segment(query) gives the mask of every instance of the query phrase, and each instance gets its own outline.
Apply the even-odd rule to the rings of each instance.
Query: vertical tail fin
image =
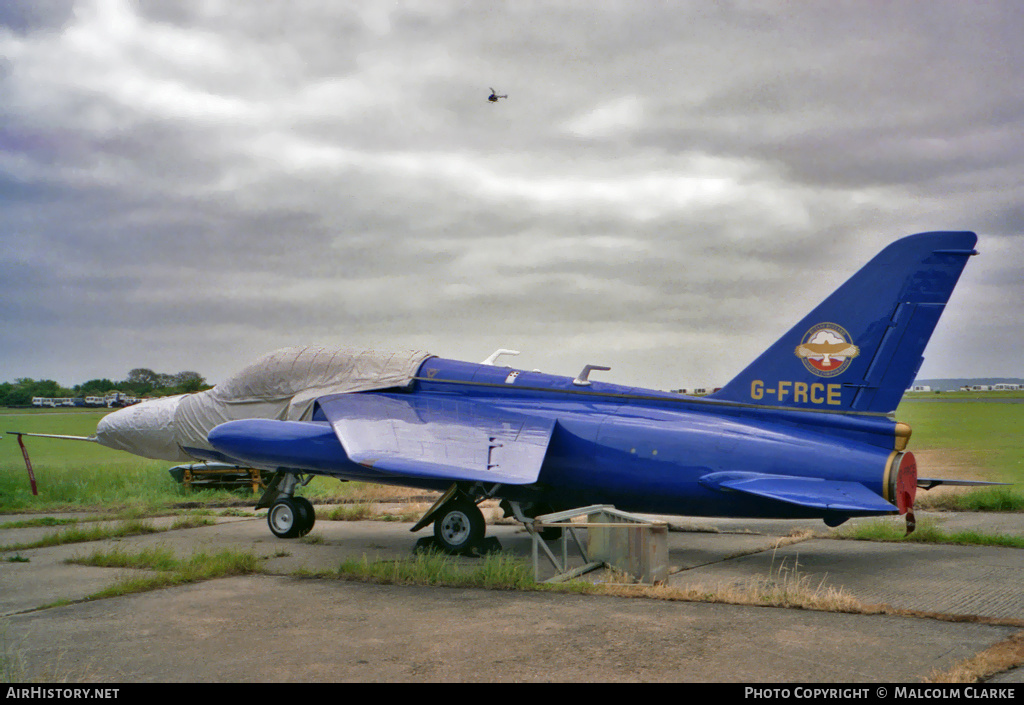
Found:
[[[715,399],[772,406],[868,413],[888,413],[894,411],[907,387],[912,383],[923,360],[922,353],[959,278],[978,238],[971,232],[928,232],[901,238],[883,250],[722,389],[710,396]]]

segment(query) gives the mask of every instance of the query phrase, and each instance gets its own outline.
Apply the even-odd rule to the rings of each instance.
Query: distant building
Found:
[[[908,391],[915,392],[932,392],[930,385],[915,385]]]
[[[993,390],[1002,391],[1016,391],[1021,389],[1021,385],[1016,383],[1000,383],[993,386]]]

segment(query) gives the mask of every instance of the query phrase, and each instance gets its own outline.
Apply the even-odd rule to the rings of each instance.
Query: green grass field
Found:
[[[102,509],[141,516],[165,510],[183,502],[218,504],[226,502],[255,501],[251,492],[207,489],[188,491],[174,481],[167,471],[175,463],[143,458],[88,442],[37,438],[24,438],[34,470],[39,496],[32,496],[28,475],[16,437],[5,433],[11,431],[82,436],[92,435],[105,411],[20,410],[0,408],[0,512],[47,511],[62,509]],[[344,499],[374,490],[363,483],[344,483],[324,478],[317,478],[301,491],[306,497]]]
[[[1024,484],[1024,403],[1003,403],[981,400],[962,402],[939,402],[907,398],[898,408],[896,418],[907,423],[913,428],[908,450],[926,450],[945,449],[969,455],[973,464],[990,480]]]
[[[1021,398],[1020,392],[1002,392],[990,396],[956,393],[956,401],[933,401],[931,395],[908,395],[897,410],[896,417],[912,426],[912,436],[907,450],[948,450],[975,472],[966,478],[1012,483],[1010,487],[996,487],[953,494],[933,494],[919,491],[917,504],[926,508],[971,511],[1024,511],[1024,403],[999,403],[998,398]],[[918,466],[921,477],[942,477],[950,475],[931,472],[927,466]]]
[[[35,411],[8,410],[0,415],[0,430],[5,432],[0,443],[0,511],[69,507],[102,507],[154,506],[162,503],[174,489],[173,481],[166,471],[169,463],[149,460],[105,448],[93,443],[33,438],[24,438],[35,473],[40,496],[32,497],[24,461],[15,436],[7,435],[5,431],[16,431],[85,436],[91,435],[105,412],[89,411]]]
[[[33,497],[16,437],[3,433],[0,442],[0,512],[49,511],[60,509],[105,509],[142,515],[165,510],[181,502],[219,503],[252,499],[251,493],[220,490],[186,491],[172,479],[166,470],[174,463],[145,459],[84,442],[26,438],[40,494]],[[1014,483],[1014,488],[969,493],[978,497],[995,496],[980,505],[963,504],[959,508],[1019,509],[1024,506],[1024,403],[990,403],[982,399],[970,402],[937,402],[907,398],[899,408],[896,417],[913,427],[909,450],[947,449],[967,459],[977,478]],[[91,435],[105,412],[88,410],[32,410],[0,409],[0,430],[85,436]],[[374,492],[374,486],[316,478],[301,493],[314,499],[346,499]],[[386,488],[382,493],[385,497],[393,492]]]

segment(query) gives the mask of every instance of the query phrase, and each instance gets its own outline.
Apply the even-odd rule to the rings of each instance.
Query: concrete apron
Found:
[[[120,539],[0,552],[0,619],[29,676],[43,680],[154,681],[403,680],[548,680],[917,681],[1008,638],[1024,625],[1024,550],[861,542],[814,538],[778,547],[778,538],[804,528],[823,531],[821,522],[768,522],[667,518],[680,529],[669,534],[670,587],[735,586],[754,580],[796,577],[816,587],[841,589],[863,602],[998,622],[984,623],[573,595],[370,585],[295,577],[296,571],[334,571],[343,558],[396,559],[409,557],[415,540],[430,530],[411,535],[407,522],[318,522],[311,535],[316,542],[277,540],[260,519],[218,519],[216,525]],[[150,546],[166,546],[182,557],[230,548],[256,553],[270,575],[229,578],[123,597],[37,609],[55,602],[81,600],[123,576],[127,571],[64,564],[64,558],[117,547],[129,553]],[[531,541],[518,525],[497,525],[488,529],[510,553],[529,559]],[[982,531],[987,523],[1024,531],[1018,515],[945,515],[947,523],[969,522]],[[26,542],[60,528],[0,530],[0,546]],[[1003,682],[1021,682],[1019,669],[1000,676]],[[15,554],[29,562],[8,562]],[[610,579],[597,572],[591,580]]]

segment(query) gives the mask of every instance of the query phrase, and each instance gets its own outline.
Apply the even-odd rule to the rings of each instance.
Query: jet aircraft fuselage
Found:
[[[911,429],[894,418],[895,409],[921,367],[923,351],[977,242],[974,232],[944,231],[913,235],[892,242],[717,392],[699,397],[591,381],[590,371],[607,369],[588,364],[576,378],[495,366],[496,353],[483,363],[460,362],[419,351],[391,352],[312,348],[276,350],[207,392],[157,400],[109,414],[98,426],[95,441],[137,454],[170,460],[207,460],[275,471],[274,479],[257,506],[269,506],[268,522],[274,534],[288,539],[309,532],[314,520],[312,504],[295,492],[305,478],[316,475],[442,490],[446,493],[414,529],[435,517],[435,538],[446,551],[473,550],[483,539],[484,521],[477,503],[495,497],[521,522],[552,511],[594,504],[613,504],[620,510],[682,515],[773,518],[820,518],[833,527],[852,516],[907,514],[910,529],[916,489],[971,482],[918,478],[915,458],[906,449]]]
[[[885,416],[864,417],[761,407],[594,381],[581,388],[572,378],[432,357],[423,362],[410,388],[387,393],[396,399],[406,395],[431,396],[442,402],[475,401],[494,409],[556,421],[537,481],[528,486],[506,485],[499,492],[506,499],[544,504],[554,510],[596,503],[610,503],[623,510],[670,514],[788,518],[813,517],[831,518],[898,511],[895,481],[900,472],[913,473],[913,461],[894,449],[905,440],[897,436],[897,422]],[[219,451],[209,459],[281,467],[350,479],[444,490],[451,480],[384,474],[348,459],[323,410],[314,409],[312,423],[240,419],[218,428],[209,437]],[[739,492],[723,492],[721,483],[757,476],[776,475],[824,484],[828,481],[860,483],[880,498],[873,511],[831,498],[817,508],[762,500]],[[913,486],[917,476],[903,478]],[[912,504],[913,494],[902,503]]]

